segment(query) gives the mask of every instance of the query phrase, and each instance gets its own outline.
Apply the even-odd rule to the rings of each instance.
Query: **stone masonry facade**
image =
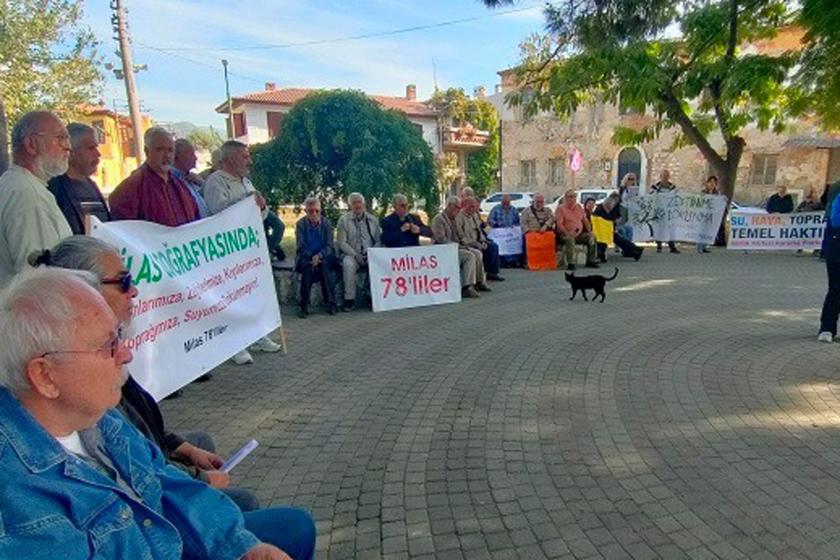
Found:
[[[653,122],[652,115],[620,114],[618,107],[601,103],[580,107],[573,116],[563,121],[549,114],[542,114],[527,120],[522,117],[521,109],[505,107],[504,96],[517,87],[515,70],[500,71],[501,89],[489,99],[499,110],[502,129],[502,191],[539,191],[552,198],[571,188],[615,188],[620,180],[619,154],[626,148],[639,150],[641,182],[646,188],[656,182],[662,168],[670,169],[673,183],[684,190],[700,190],[706,177],[714,172],[694,145],[673,149],[678,129],[665,130],[656,140],[630,147],[612,144],[611,138],[616,126],[640,128]],[[825,184],[840,179],[840,138],[822,135],[813,122],[791,122],[789,128],[783,135],[750,127],[741,132],[747,144],[738,169],[735,199],[743,204],[757,204],[763,201],[780,185],[786,186],[793,194],[801,196],[813,188],[821,193]],[[766,43],[746,47],[766,53],[793,48],[801,36],[796,30],[782,30],[777,37]],[[572,179],[568,156],[576,149],[582,153],[583,165]],[[718,133],[710,138],[717,150],[724,144]]]

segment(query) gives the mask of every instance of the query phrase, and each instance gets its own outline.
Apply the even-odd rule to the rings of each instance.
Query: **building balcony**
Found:
[[[476,151],[486,147],[490,139],[490,132],[479,130],[468,124],[458,127],[445,127],[442,129],[443,141],[443,147],[445,152],[467,152]]]

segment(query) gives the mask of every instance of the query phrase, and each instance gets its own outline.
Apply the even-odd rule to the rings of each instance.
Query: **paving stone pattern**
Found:
[[[253,436],[262,446],[234,471],[234,483],[255,490],[264,505],[294,504],[310,509],[318,522],[318,558],[416,558],[797,559],[840,558],[840,346],[816,343],[817,320],[825,286],[825,266],[809,256],[727,253],[698,255],[687,250],[682,255],[646,254],[640,263],[613,258],[622,273],[609,286],[606,304],[571,301],[561,272],[506,271],[508,282],[493,285],[494,292],[459,304],[377,314],[359,311],[331,318],[320,312],[300,321],[291,308],[283,308],[290,351],[287,356],[256,354],[254,366],[220,366],[211,382],[189,386],[182,398],[162,404],[171,428],[210,430],[225,455]]]

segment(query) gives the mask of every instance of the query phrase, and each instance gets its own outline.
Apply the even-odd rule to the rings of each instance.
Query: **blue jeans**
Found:
[[[306,511],[295,508],[281,508],[277,507],[247,512],[243,514],[246,529],[250,531],[261,541],[278,547],[295,560],[311,560],[314,555],[316,532],[314,521]]]

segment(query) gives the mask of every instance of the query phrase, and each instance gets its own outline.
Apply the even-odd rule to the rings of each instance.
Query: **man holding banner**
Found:
[[[204,192],[208,209],[214,215],[224,210],[248,196],[252,196],[264,222],[271,213],[264,198],[255,188],[248,177],[252,161],[248,146],[237,141],[229,140],[220,147],[218,162],[219,169],[209,175],[205,181]],[[282,347],[266,336],[252,344],[254,349],[268,353],[277,353]],[[247,347],[234,354],[232,361],[238,365],[252,364],[254,360]],[[275,248],[268,246],[270,252]]]

